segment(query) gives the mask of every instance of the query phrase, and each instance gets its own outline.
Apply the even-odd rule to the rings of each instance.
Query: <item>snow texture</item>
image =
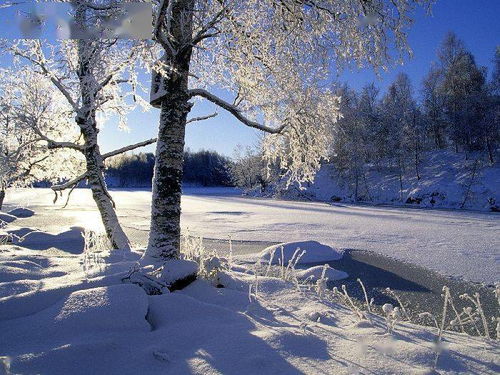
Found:
[[[271,246],[262,251],[259,255],[259,258],[262,263],[269,263],[270,258],[272,257],[271,264],[277,265],[281,263],[286,266],[290,262],[296,260],[303,250],[305,252],[300,258],[297,264],[306,264],[324,262],[338,260],[342,258],[342,252],[329,246],[320,243],[316,241],[299,241],[297,242],[293,242],[283,243]]]
[[[334,303],[322,301],[311,291],[298,292],[295,286],[277,278],[259,277],[258,300],[249,302],[248,290],[255,276],[237,272],[225,272],[220,275],[225,288],[220,289],[203,280],[196,281],[182,291],[158,296],[147,296],[139,286],[121,283],[119,278],[113,278],[104,270],[99,277],[106,279],[109,285],[92,287],[77,280],[85,278],[76,255],[62,257],[33,250],[36,257],[25,252],[13,258],[12,264],[34,271],[24,275],[22,280],[11,282],[1,279],[2,289],[10,285],[9,296],[0,298],[0,310],[15,309],[33,303],[33,299],[23,298],[18,306],[8,305],[8,298],[27,295],[26,289],[31,287],[31,294],[43,296],[46,290],[57,290],[61,283],[76,290],[69,292],[59,289],[57,297],[39,306],[26,316],[0,320],[0,358],[7,373],[24,374],[153,374],[306,374],[327,373],[344,374],[361,373],[400,374],[429,373],[434,360],[434,329],[398,322],[394,334],[386,334],[385,318],[374,316],[361,323],[350,310]],[[498,372],[498,343],[445,331],[445,346],[438,362],[438,371],[442,374],[470,373],[493,374]],[[30,281],[40,275],[39,268],[50,268],[54,272],[61,272],[59,276],[51,275],[31,286]],[[27,266],[37,258],[38,266]]]
[[[30,210],[31,209],[23,208],[19,207],[9,211],[8,214],[14,216],[18,218],[26,218],[30,217],[34,215],[34,211]]]
[[[401,374],[431,373],[435,354],[435,329],[398,322],[392,334],[387,334],[385,318],[373,315],[362,321],[346,307],[319,299],[314,291],[305,289],[299,292],[296,286],[277,278],[260,276],[256,287],[256,275],[233,271],[219,271],[218,282],[225,288],[215,288],[212,282],[197,280],[181,291],[157,296],[147,296],[140,287],[122,282],[141,254],[85,248],[75,240],[82,232],[67,232],[63,227],[81,219],[96,222],[80,205],[76,211],[61,212],[37,204],[34,217],[19,219],[8,225],[28,227],[35,223],[45,224],[54,234],[38,240],[47,242],[38,248],[29,242],[2,245],[0,251],[0,369],[13,374],[181,374],[350,374],[354,373]],[[442,374],[470,373],[498,374],[498,342],[445,331],[443,349],[436,369]],[[216,218],[230,216],[220,221],[231,229],[244,227],[231,221],[252,211],[257,202],[265,209],[267,202],[220,196],[188,197],[188,214],[192,214],[193,207],[218,214],[206,213],[208,224],[218,226]],[[316,249],[316,256],[341,256],[330,247],[309,241],[299,241],[285,246],[287,256],[297,248]],[[295,227],[297,235],[312,229],[305,224],[312,216],[307,215],[308,208],[324,220],[327,216],[317,209],[327,210],[329,206],[314,204],[298,204],[303,222]],[[148,194],[137,192],[117,193],[117,203],[133,202],[132,210]],[[299,272],[315,276],[324,267],[318,266]],[[280,202],[271,210],[283,216],[283,206],[291,202]],[[339,276],[339,270],[327,269],[326,277]],[[31,196],[32,192],[20,191],[18,199]],[[184,268],[194,270],[190,262],[182,262]],[[84,197],[87,192],[75,191],[75,195]],[[141,220],[129,217],[137,226]],[[59,241],[61,232],[66,242]],[[250,288],[255,293],[249,298]],[[267,237],[271,232],[262,231]]]
[[[320,279],[323,273],[324,266],[315,266],[304,270],[297,270],[296,273],[297,278],[300,280],[315,282]],[[347,273],[333,268],[327,265],[324,276],[330,281],[335,281],[344,279],[350,276]]]
[[[168,285],[173,283],[177,281],[198,273],[198,265],[196,262],[185,260],[174,260],[176,259],[167,261],[163,266],[163,269],[160,276],[160,280]]]
[[[450,151],[434,151],[425,153],[420,167],[421,179],[417,179],[412,170],[408,170],[403,180],[403,202],[401,202],[399,180],[396,172],[387,168],[378,168],[371,165],[367,165],[366,183],[360,183],[359,192],[360,201],[376,204],[411,205],[417,207],[450,208],[459,209],[465,201],[464,208],[469,209],[487,211],[500,207],[500,168],[498,164],[493,166],[487,165],[478,168],[478,172],[472,180],[474,160],[465,160],[464,155],[454,153]],[[314,182],[304,191],[299,192],[295,189],[291,189],[282,195],[288,198],[302,198],[307,197],[314,200],[340,202],[354,202],[353,188],[349,185],[347,180],[340,175],[333,165],[324,165],[317,174]]]
[[[498,258],[500,223],[497,213],[445,210],[412,209],[404,207],[377,207],[343,204],[329,204],[317,202],[297,202],[281,200],[243,197],[235,195],[233,189],[226,189],[229,194],[225,195],[223,189],[199,189],[186,189],[183,196],[181,224],[184,230],[188,229],[194,235],[227,241],[229,235],[233,240],[264,241],[271,243],[296,242],[313,240],[336,249],[355,249],[372,251],[433,270],[443,274],[489,284],[499,281]],[[82,244],[81,231],[72,228],[82,227],[98,231],[103,229],[99,216],[95,210],[90,190],[76,189],[67,208],[59,211],[52,203],[53,193],[48,189],[21,189],[7,194],[6,207],[28,206],[37,213],[33,217],[15,220],[16,228],[42,228],[46,234],[43,244],[38,247],[50,250],[68,250],[69,240]],[[149,208],[152,193],[146,191],[120,190],[112,192],[120,218],[132,242],[144,246],[147,240],[149,228]],[[6,231],[17,230],[12,225]]]

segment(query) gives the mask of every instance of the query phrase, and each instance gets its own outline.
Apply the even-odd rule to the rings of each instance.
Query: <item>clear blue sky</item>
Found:
[[[399,72],[406,72],[411,78],[417,93],[420,88],[420,84],[431,64],[436,58],[436,50],[448,31],[453,31],[465,42],[467,47],[475,56],[478,64],[487,67],[490,73],[495,47],[500,44],[500,0],[438,0],[434,6],[432,16],[427,16],[423,10],[419,10],[415,17],[415,23],[409,33],[409,41],[414,53],[413,59],[407,60],[403,66],[394,66],[379,78],[369,69],[343,72],[338,78],[357,89],[373,81],[383,92]],[[206,149],[216,150],[231,157],[236,147],[256,144],[259,133],[240,124],[229,115],[220,110],[219,115],[213,119],[188,125],[186,136],[186,146],[193,150]],[[131,143],[156,136],[159,114],[159,110],[154,109],[147,113],[132,113],[129,117],[130,133],[118,131],[115,124],[109,123],[100,134],[100,139],[104,152]],[[193,110],[190,116],[198,116],[214,112],[215,106],[200,101]],[[0,8],[0,33],[4,36],[9,35],[11,26],[2,21],[2,12]],[[153,146],[143,150],[152,151]]]

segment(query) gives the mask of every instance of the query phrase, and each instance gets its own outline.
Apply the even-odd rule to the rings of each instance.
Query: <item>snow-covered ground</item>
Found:
[[[207,238],[227,239],[228,235],[237,240],[278,242],[305,241],[317,241],[331,247],[370,250],[434,270],[441,273],[474,281],[492,284],[499,280],[500,248],[500,215],[496,213],[432,210],[418,210],[405,208],[375,207],[307,202],[300,202],[240,197],[234,189],[197,189],[187,191],[182,202],[182,225],[192,233]],[[49,189],[34,189],[7,193],[7,207],[27,206],[35,211],[37,215],[11,223],[10,230],[18,226],[19,233],[23,234],[29,229],[41,228],[45,232],[26,239],[26,244],[33,243],[35,247],[45,247],[40,242],[40,236],[44,242],[57,240],[64,251],[68,246],[68,237],[82,242],[79,226],[95,230],[101,228],[100,219],[88,190],[76,189],[66,210],[52,204],[53,194]],[[149,228],[149,211],[151,195],[146,191],[112,191],[118,210],[119,217],[132,241],[144,246]]]
[[[10,294],[0,299],[0,355],[0,374],[173,374],[264,374],[434,374],[436,330],[399,321],[390,335],[384,318],[367,313],[363,320],[347,308],[318,296],[312,289],[299,292],[293,284],[272,277],[259,277],[257,294],[249,296],[249,288],[255,289],[255,276],[233,271],[219,274],[218,280],[225,288],[215,288],[211,282],[198,280],[180,292],[148,297],[140,287],[122,283],[120,277],[110,275],[131,266],[126,262],[101,264],[103,271],[88,279],[81,269],[82,256],[64,256],[31,251],[19,252],[10,259],[10,265],[26,272],[18,273],[19,281],[1,284],[10,287]],[[445,331],[436,368],[440,374],[496,374],[499,370],[497,342]],[[3,259],[1,268],[5,269],[7,262]],[[22,288],[36,287],[27,292]]]
[[[3,215],[9,222],[4,231],[23,235],[38,228],[39,232],[28,235],[23,242],[0,245],[0,374],[334,374],[432,374],[436,350],[441,351],[436,368],[440,374],[494,374],[500,371],[498,342],[445,331],[442,345],[435,349],[436,329],[398,321],[392,334],[388,334],[385,318],[366,313],[364,320],[349,309],[309,289],[272,277],[256,276],[242,264],[222,273],[215,281],[198,280],[182,291],[158,296],[147,296],[140,287],[121,282],[140,254],[83,252],[82,227],[99,230],[101,225],[87,189],[75,191],[68,209],[61,210],[52,206],[50,190],[20,190],[7,196],[7,210],[21,205],[32,210],[15,211],[20,217]],[[309,248],[312,259],[333,260],[339,257],[336,247],[368,248],[462,276],[489,282],[497,280],[498,216],[489,214],[343,206],[243,198],[228,190],[187,191],[183,203],[183,226],[204,237],[276,242],[301,241],[300,246]],[[136,242],[144,244],[148,227],[150,194],[145,191],[114,191],[120,218]],[[290,257],[298,243],[285,245],[283,258]],[[313,268],[302,276],[321,277],[320,268]],[[333,269],[326,269],[327,276],[346,277]],[[258,255],[264,257],[272,251],[272,247]],[[275,253],[281,255],[281,247],[275,247]]]

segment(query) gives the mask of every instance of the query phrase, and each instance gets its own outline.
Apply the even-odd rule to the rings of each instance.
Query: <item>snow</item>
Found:
[[[488,213],[452,210],[413,209],[402,207],[377,207],[343,204],[329,204],[318,202],[298,202],[236,196],[233,189],[225,196],[220,188],[211,196],[211,189],[205,189],[204,194],[199,195],[199,188],[194,192],[187,189],[183,197],[181,223],[184,230],[189,229],[190,233],[207,238],[227,240],[230,235],[233,240],[260,241],[271,243],[282,243],[309,240],[318,242],[336,249],[356,249],[372,251],[434,270],[443,274],[483,283],[492,284],[499,280],[498,259],[500,223],[497,213]],[[81,242],[81,234],[77,231],[71,231],[71,227],[82,227],[95,230],[102,230],[99,215],[95,210],[90,190],[76,189],[67,208],[62,210],[52,204],[53,193],[48,189],[22,190],[8,192],[6,206],[27,206],[37,213],[32,218],[19,219],[11,224],[31,229],[43,228],[45,233],[51,233],[52,248],[67,249],[68,237]],[[117,205],[118,215],[132,243],[145,245],[148,237],[151,193],[146,191],[120,190],[111,192]]]
[[[323,274],[324,266],[315,266],[304,270],[300,270],[296,271],[296,275],[298,279],[306,281],[315,282],[321,278]],[[335,281],[344,279],[350,276],[347,273],[333,268],[327,265],[324,275],[329,281]]]
[[[475,162],[474,158],[466,160],[463,154],[459,154],[449,151],[432,151],[423,154],[420,169],[421,180],[417,179],[413,170],[408,168],[403,178],[403,201],[401,203],[399,179],[397,172],[386,167],[378,167],[371,165],[366,165],[366,185],[363,179],[359,184],[359,200],[375,204],[410,205],[417,207],[427,207],[457,209],[462,207],[469,184],[471,188],[463,208],[476,210],[489,211],[500,203],[500,165],[479,164],[478,170],[471,185],[472,178]],[[298,191],[293,188],[282,195],[292,199],[307,197],[318,201],[354,202],[354,186],[349,186],[348,181],[340,175],[333,165],[328,164],[322,166],[313,183],[298,195]]]
[[[162,271],[160,279],[165,283],[169,285],[178,280],[181,280],[187,277],[198,273],[198,265],[196,262],[185,260],[170,260],[165,263]]]
[[[257,301],[248,300],[248,288],[254,281],[254,276],[236,272],[223,274],[225,288],[216,288],[209,282],[199,279],[180,292],[148,297],[141,288],[115,280],[112,285],[75,290],[27,316],[0,320],[0,350],[4,364],[10,373],[71,374],[103,373],[124,375],[129,374],[301,374],[330,373],[341,374],[364,373],[422,373],[431,370],[434,357],[434,330],[405,323],[397,323],[394,334],[386,334],[385,318],[372,315],[369,320],[361,321],[347,308],[320,299],[311,291],[298,292],[294,285],[275,278],[261,276]],[[445,331],[446,347],[438,362],[438,370],[441,374],[470,373],[495,374],[498,370],[498,343]],[[65,257],[64,267],[69,271],[78,262],[78,256]],[[48,284],[55,283],[55,277],[43,280]],[[4,299],[0,299],[0,308],[5,309]],[[40,255],[41,259],[51,259],[50,255]]]
[[[25,218],[33,216],[35,214],[34,211],[26,208],[19,207],[9,211],[8,214],[14,216],[18,218]]]
[[[0,212],[0,226],[2,226],[6,224],[6,223],[10,223],[16,220],[18,218],[8,213],[6,213]]]
[[[392,334],[387,334],[386,318],[370,314],[368,319],[362,321],[346,307],[319,298],[314,291],[305,288],[299,293],[295,285],[277,278],[260,276],[255,289],[255,275],[247,273],[244,264],[219,273],[217,282],[225,287],[216,289],[214,281],[199,279],[183,290],[158,296],[148,296],[139,286],[123,283],[122,279],[140,257],[140,252],[116,252],[103,249],[83,249],[80,230],[69,230],[73,227],[100,229],[87,191],[75,190],[73,204],[66,210],[57,210],[41,198],[52,198],[46,190],[22,191],[10,194],[20,200],[30,200],[34,216],[16,219],[5,227],[5,231],[39,231],[19,243],[0,245],[0,369],[3,363],[6,373],[75,374],[103,373],[110,374],[275,374],[430,373],[434,359],[435,329],[398,321]],[[426,225],[421,211],[373,209],[362,216],[359,207],[340,208],[317,203],[301,203],[242,198],[237,196],[207,195],[188,195],[184,197],[184,227],[188,223],[193,233],[210,234],[223,238],[229,233],[236,239],[270,240],[276,238],[289,239],[284,244],[284,254],[288,259],[298,247],[307,251],[303,262],[321,263],[341,256],[335,244],[347,240],[339,229],[341,218],[350,217],[344,224],[366,226],[380,220],[379,231],[390,223],[400,223],[406,214]],[[469,373],[498,374],[498,343],[456,333],[444,332],[444,350],[439,359],[437,370],[442,374]],[[134,233],[147,221],[147,192],[113,192],[119,208],[118,212],[127,229]],[[495,217],[490,215],[466,216],[471,225],[463,223],[461,236],[471,235],[473,229],[484,224],[488,231],[494,231]],[[445,237],[453,224],[449,221],[464,220],[464,216],[439,212],[428,212]],[[296,270],[300,278],[321,277],[323,265]],[[343,276],[342,271],[327,267],[325,275],[331,280]],[[495,246],[496,237],[485,237],[478,244],[487,253],[486,241]],[[185,273],[195,269],[195,263],[183,261],[181,271]],[[409,242],[400,236],[398,247],[408,246]],[[178,271],[173,266],[163,277]],[[291,223],[289,227],[277,225],[287,220]],[[273,247],[279,255],[281,245]],[[280,232],[271,230],[275,223]],[[432,252],[427,257],[437,259]],[[249,298],[250,287],[254,294]]]
[[[324,245],[316,241],[300,241],[294,242],[283,243],[271,246],[265,249],[259,254],[259,258],[262,263],[268,263],[271,258],[271,264],[275,265],[281,263],[286,266],[291,262],[295,263],[295,261],[302,252],[305,251],[296,264],[304,264],[324,262],[332,261],[340,259],[342,257],[342,253],[338,250],[326,245]]]

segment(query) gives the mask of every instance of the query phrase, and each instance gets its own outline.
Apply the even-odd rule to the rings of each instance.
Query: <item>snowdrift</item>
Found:
[[[299,280],[315,282],[321,278],[324,270],[324,266],[316,266],[304,270],[300,270],[296,271],[296,275]],[[327,266],[325,270],[324,277],[328,279],[328,281],[335,281],[344,279],[350,276],[344,271],[337,270],[329,266]]]
[[[267,248],[260,253],[258,257],[261,263],[268,263],[271,258],[271,264],[276,265],[281,263],[286,266],[290,261],[294,261],[302,251],[306,251],[299,260],[297,264],[307,264],[325,262],[337,260],[342,258],[342,251],[320,243],[316,241],[300,241],[298,242],[291,242],[274,245]]]

